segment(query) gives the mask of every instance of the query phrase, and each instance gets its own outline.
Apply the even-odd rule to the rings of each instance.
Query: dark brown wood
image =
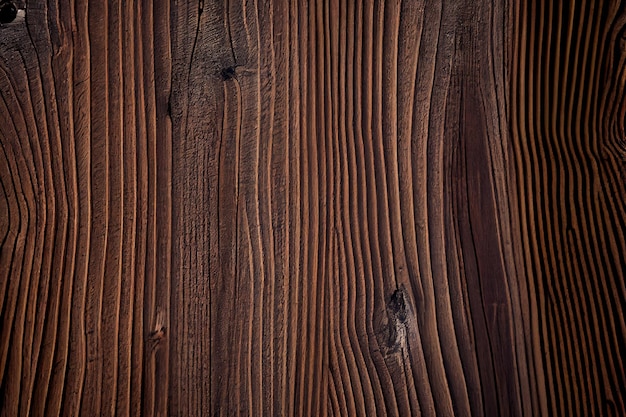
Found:
[[[388,0],[146,1],[29,0],[15,20],[0,27],[0,416],[54,415],[289,416],[465,416],[620,416],[626,414],[624,254],[626,250],[626,5],[618,1],[539,2],[474,0]]]
[[[531,356],[536,380],[532,401],[535,414],[619,416],[626,413],[626,375],[624,369],[626,349],[625,301],[626,205],[625,113],[626,3],[617,1],[578,1],[571,4],[533,2],[511,6],[512,47],[510,65],[510,120],[513,155],[509,167],[517,176],[517,188],[511,188],[510,195],[516,197],[520,237],[517,251],[522,254],[527,273],[524,305],[526,344]]]

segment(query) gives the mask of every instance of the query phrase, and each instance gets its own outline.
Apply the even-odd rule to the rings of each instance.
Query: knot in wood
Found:
[[[221,76],[224,81],[226,81],[232,79],[236,77],[236,67],[234,66],[229,66],[231,67],[223,68],[221,71]]]
[[[407,329],[409,321],[409,315],[411,310],[409,298],[405,288],[401,286],[393,292],[386,304],[386,315],[380,319],[376,326],[375,334],[382,354],[386,356],[398,353],[406,346],[407,340]]]
[[[13,22],[17,16],[17,8],[13,2],[5,0],[1,0],[0,3],[0,23],[5,24]]]
[[[165,333],[166,329],[163,325],[160,328],[150,332],[149,337],[150,340],[157,343],[165,337]]]
[[[391,296],[388,304],[388,308],[397,320],[401,323],[406,323],[407,319],[407,305],[406,296],[403,288],[398,288]]]

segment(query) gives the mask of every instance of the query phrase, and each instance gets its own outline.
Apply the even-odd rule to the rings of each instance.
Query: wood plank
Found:
[[[90,2],[80,0],[55,2],[29,1],[25,17],[0,28],[2,119],[1,127],[3,208],[1,304],[0,415],[110,415],[167,414],[168,391],[168,339],[171,227],[171,133],[167,113],[169,93],[169,9],[152,8],[152,2]]]
[[[181,284],[192,287],[176,319],[182,324],[178,356],[193,355],[191,375],[180,384],[194,413],[291,415],[370,414],[383,415],[497,413],[522,414],[522,390],[529,384],[525,369],[515,364],[525,354],[517,289],[510,225],[504,161],[508,138],[504,113],[504,8],[485,2],[397,3],[275,2],[248,7],[238,3],[207,4],[199,16],[191,11],[183,44],[191,45],[190,66],[180,65],[180,82],[188,88],[174,88],[173,108],[184,107],[172,123],[184,132],[174,158],[177,172],[185,182],[177,226],[186,239],[181,244]],[[210,269],[210,309],[206,308],[206,269]],[[210,389],[211,404],[197,395]],[[205,332],[210,322],[210,348]],[[204,367],[210,360],[210,379]]]
[[[536,2],[515,4],[510,11],[512,41],[510,65],[510,117],[513,157],[510,163],[518,179],[516,191],[510,191],[517,199],[521,237],[516,243],[528,271],[525,331],[536,387],[532,396],[534,413],[548,415],[621,415],[626,412],[626,375],[624,371],[626,328],[624,320],[626,229],[625,101],[624,90],[626,6],[623,2],[578,1],[570,4]]]

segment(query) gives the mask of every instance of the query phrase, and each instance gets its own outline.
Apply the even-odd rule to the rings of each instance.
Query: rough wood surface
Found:
[[[0,416],[153,416],[360,416],[541,415],[620,416],[626,414],[626,343],[624,261],[626,242],[626,6],[618,1],[540,2],[473,0],[257,0],[148,1],[28,0],[25,15],[0,29]]]

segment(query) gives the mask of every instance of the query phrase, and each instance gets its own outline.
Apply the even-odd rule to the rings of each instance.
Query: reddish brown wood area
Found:
[[[617,0],[558,2],[503,0],[162,0],[28,0],[14,21],[0,25],[0,416],[537,416],[621,416],[626,414],[626,283],[626,4]]]

